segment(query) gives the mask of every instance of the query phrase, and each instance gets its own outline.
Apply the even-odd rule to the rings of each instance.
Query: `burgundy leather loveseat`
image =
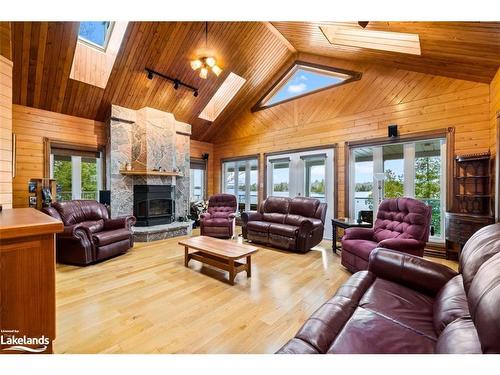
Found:
[[[200,215],[200,234],[207,236],[221,238],[231,238],[233,235],[233,230],[237,205],[237,201],[235,196],[230,194],[216,194],[209,198],[208,210],[209,211]]]
[[[341,242],[342,246],[341,263],[353,273],[358,271],[367,269],[370,253],[377,247],[392,249],[419,256],[423,256],[425,245],[429,238],[431,214],[431,208],[421,201],[410,198],[396,198],[394,199],[386,199],[381,202],[373,228],[350,228],[346,230]]]
[[[462,251],[458,273],[445,266],[418,257],[387,249],[377,249],[371,252],[368,271],[361,271],[351,276],[330,300],[320,307],[303,326],[292,340],[280,349],[279,353],[472,353],[500,353],[500,224],[494,224],[480,230],[471,237]]]
[[[326,213],[327,205],[316,199],[301,197],[292,198],[280,197],[269,197],[261,203],[258,211],[253,211],[242,213],[242,219],[243,223],[242,230],[243,237],[254,242],[281,248],[287,250],[305,253],[322,241],[324,230],[324,224]]]
[[[58,262],[68,264],[83,266],[124,253],[133,247],[133,237],[131,228],[137,220],[132,216],[110,219],[105,206],[93,200],[71,200],[73,201],[55,202],[51,207],[43,208],[43,212],[63,222],[65,231],[57,234],[56,258]]]

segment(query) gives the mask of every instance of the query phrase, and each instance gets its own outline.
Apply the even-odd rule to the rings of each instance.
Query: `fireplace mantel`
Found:
[[[183,174],[178,172],[161,171],[143,170],[120,170],[120,174],[124,175],[141,176],[172,176],[183,177]]]

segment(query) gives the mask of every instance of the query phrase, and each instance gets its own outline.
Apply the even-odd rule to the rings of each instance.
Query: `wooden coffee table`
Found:
[[[231,240],[225,240],[204,236],[198,236],[179,241],[179,245],[185,246],[185,266],[188,267],[189,260],[193,259],[212,266],[229,272],[229,283],[234,286],[234,278],[238,272],[246,271],[247,277],[251,277],[251,255],[259,250],[257,247],[238,243]],[[242,258],[246,258],[246,263],[237,262]],[[197,250],[189,254],[189,249]]]

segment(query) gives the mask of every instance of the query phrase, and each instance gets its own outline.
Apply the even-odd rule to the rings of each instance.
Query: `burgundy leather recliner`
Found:
[[[202,235],[219,238],[231,238],[233,235],[233,230],[235,217],[235,213],[237,208],[237,201],[235,196],[230,194],[216,194],[209,198],[208,210],[209,211],[200,215],[200,234]]]
[[[88,265],[126,252],[133,247],[133,236],[131,228],[136,222],[135,217],[131,216],[110,219],[105,206],[93,200],[74,200],[53,203],[52,207],[42,208],[43,212],[63,222],[65,231],[57,234],[56,258],[57,262],[82,266]]]
[[[291,198],[271,196],[262,202],[258,211],[253,211],[242,213],[242,233],[244,238],[255,242],[287,250],[305,253],[322,241],[323,237],[325,216],[326,216],[327,204],[313,198],[299,197]]]
[[[399,354],[438,353],[447,354],[500,353],[500,224],[493,224],[478,231],[468,241],[460,255],[459,274],[445,266],[414,256],[391,250],[378,248],[371,253],[368,271],[357,272],[341,287],[333,297],[316,311],[305,323],[293,339],[281,348],[278,353],[346,353],[350,354],[383,353]]]
[[[341,262],[349,271],[354,272],[367,269],[370,253],[377,247],[392,249],[419,256],[423,256],[425,245],[429,238],[431,214],[431,208],[421,201],[410,198],[383,199],[379,207],[376,220],[373,228],[351,228],[347,229],[341,241],[342,245]]]

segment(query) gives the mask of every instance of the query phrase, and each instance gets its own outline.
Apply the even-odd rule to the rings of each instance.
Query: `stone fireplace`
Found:
[[[111,217],[134,215],[139,220],[133,231],[137,241],[146,241],[167,238],[177,235],[187,234],[190,228],[187,218],[189,211],[189,189],[190,143],[191,126],[176,120],[173,114],[147,107],[137,110],[132,110],[112,104],[111,114],[108,124],[107,184],[111,192]],[[134,174],[127,174],[126,164],[129,168]],[[150,173],[159,170],[167,173]]]

